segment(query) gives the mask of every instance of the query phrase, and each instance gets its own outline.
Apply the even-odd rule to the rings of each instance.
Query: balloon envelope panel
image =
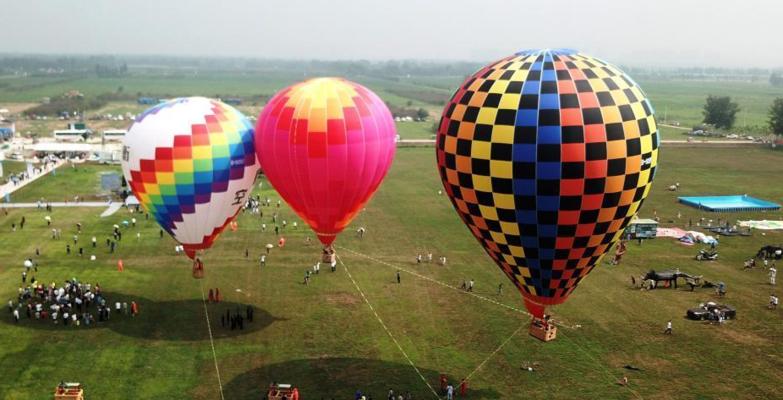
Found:
[[[445,189],[462,219],[489,254],[525,297],[528,307],[562,303],[617,240],[648,194],[657,164],[659,136],[651,105],[638,85],[615,66],[571,50],[531,50],[517,53],[484,67],[464,82],[444,109],[437,136],[437,163]]]
[[[123,172],[128,183],[140,203],[157,221],[162,227],[189,250],[208,248],[223,229],[233,218],[248,195],[258,169],[254,149],[252,124],[237,110],[219,101],[197,97],[176,99],[154,106],[138,116],[124,139]]]
[[[394,155],[396,130],[391,114],[381,99],[367,88],[346,80],[334,78],[317,78],[293,85],[276,94],[262,110],[256,128],[256,144],[258,158],[265,175],[280,194],[315,232],[324,244],[330,244],[367,202],[378,187],[390,166]]]

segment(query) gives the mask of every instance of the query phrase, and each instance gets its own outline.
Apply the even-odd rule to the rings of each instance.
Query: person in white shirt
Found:
[[[769,268],[769,279],[770,285],[776,285],[776,276],[777,270],[774,264]]]

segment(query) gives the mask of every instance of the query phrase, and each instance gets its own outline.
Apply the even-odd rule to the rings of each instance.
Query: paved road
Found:
[[[108,207],[100,216],[104,217],[112,215],[124,205],[120,202],[68,202],[69,203],[61,202],[52,202],[48,203],[54,208],[71,207]],[[35,203],[0,203],[0,208],[37,208],[39,204]]]

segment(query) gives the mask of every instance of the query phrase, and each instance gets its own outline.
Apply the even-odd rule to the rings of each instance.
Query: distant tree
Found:
[[[726,96],[723,97],[711,95],[707,97],[703,112],[705,123],[713,125],[717,128],[730,128],[733,126],[736,119],[736,115],[740,109],[737,103],[732,102],[730,97]]]
[[[419,120],[426,120],[429,116],[429,112],[426,110],[422,108],[419,108],[417,111],[416,115]]]
[[[775,135],[779,136],[783,136],[783,98],[776,98],[773,103],[769,111],[769,122],[770,128]]]
[[[770,77],[769,81],[772,86],[783,86],[783,76],[776,72],[770,75]]]
[[[412,106],[413,103],[412,100],[408,100],[406,103],[406,104],[408,107]]]

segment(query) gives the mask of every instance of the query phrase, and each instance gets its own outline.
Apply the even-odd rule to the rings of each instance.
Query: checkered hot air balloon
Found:
[[[190,97],[171,100],[152,107],[137,117],[124,139],[123,173],[132,191],[144,209],[176,240],[183,246],[186,254],[195,261],[196,251],[209,248],[222,231],[235,217],[248,196],[258,170],[254,148],[252,124],[237,110],[219,101],[198,97]],[[194,277],[198,273],[194,263]]]
[[[336,237],[351,221],[364,206],[379,186],[390,166],[395,152],[396,129],[390,112],[382,100],[370,90],[358,84],[340,78],[317,78],[295,84],[278,92],[268,103],[260,114],[256,128],[256,151],[262,170],[279,194],[315,232],[327,251],[332,251],[331,246]]]
[[[526,306],[535,317],[542,318],[545,306],[563,303],[580,282],[600,261],[609,248],[620,239],[625,227],[638,211],[649,191],[657,166],[659,135],[651,104],[637,84],[615,66],[576,51],[547,49],[523,51],[497,61],[479,70],[462,84],[444,109],[437,136],[437,164],[444,187],[459,215],[487,252],[522,294]]]

